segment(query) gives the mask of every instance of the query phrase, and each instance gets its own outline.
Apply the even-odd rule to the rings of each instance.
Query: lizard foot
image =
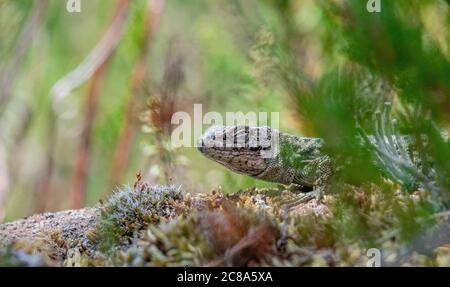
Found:
[[[315,199],[320,200],[321,198],[321,193],[319,190],[316,190],[312,191],[297,195],[296,197],[287,200],[283,200],[282,203],[288,205],[286,206],[290,209],[302,203],[305,203],[315,198]]]

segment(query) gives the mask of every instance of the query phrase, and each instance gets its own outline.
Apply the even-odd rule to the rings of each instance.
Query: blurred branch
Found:
[[[114,17],[112,22],[102,39],[97,45],[83,61],[80,65],[55,83],[51,90],[51,95],[53,99],[55,107],[61,102],[63,98],[67,96],[71,91],[81,85],[91,77],[108,59],[120,41],[121,38],[124,31],[124,24],[128,12],[129,0],[118,0]]]
[[[105,63],[110,57],[120,41],[123,34],[128,12],[130,1],[126,0],[118,0],[115,10],[112,22],[102,39],[80,65],[71,72],[55,83],[51,90],[50,94],[53,99],[53,108],[50,114],[48,132],[47,158],[46,163],[37,192],[37,211],[44,211],[46,206],[49,191],[51,187],[51,179],[54,163],[54,151],[55,153],[57,127],[56,110],[57,104],[75,88],[82,84],[96,73]],[[96,113],[97,91],[98,82],[102,77],[102,72],[98,72],[92,84],[87,100],[88,109],[86,113],[81,142],[76,162],[73,188],[71,191],[71,206],[75,207],[82,206],[84,199],[84,193],[86,182],[86,172],[89,160],[81,158],[90,155],[90,139],[92,127],[92,122]]]
[[[49,121],[47,127],[47,135],[46,156],[44,166],[42,169],[42,173],[38,180],[36,191],[36,201],[35,212],[42,212],[46,210],[47,200],[51,185],[51,177],[53,169],[54,161],[54,155],[56,143],[56,124],[55,122],[56,118],[54,113],[49,113]]]
[[[142,82],[147,70],[147,60],[150,48],[150,41],[160,21],[160,18],[165,4],[165,0],[149,0],[144,23],[144,32],[142,40],[140,53],[138,61],[134,67],[131,79],[131,90],[123,125],[115,150],[113,158],[111,176],[111,185],[114,186],[120,179],[129,160],[130,152],[135,133],[137,126],[137,114],[136,109],[139,93],[141,88]]]
[[[10,161],[11,170],[15,173],[11,175],[12,179],[16,178],[19,171],[19,165],[17,164],[18,160],[17,161],[17,155],[21,155],[21,150],[26,136],[32,124],[35,113],[33,109],[29,106],[25,104],[24,111],[20,113],[20,117],[21,121],[13,138],[11,149],[12,147],[12,154],[16,156],[12,158],[13,160]]]
[[[88,174],[91,155],[91,136],[95,117],[97,110],[98,102],[100,95],[99,90],[101,82],[104,78],[108,61],[111,57],[121,38],[124,29],[129,2],[128,0],[124,1],[122,0],[117,3],[115,15],[108,31],[106,35],[113,35],[116,37],[111,37],[105,44],[103,52],[101,56],[104,60],[96,70],[92,77],[89,90],[86,99],[86,109],[82,132],[80,138],[80,142],[75,161],[74,173],[72,183],[72,187],[70,195],[70,200],[71,208],[80,208],[84,206],[85,200]]]
[[[94,74],[91,80],[90,85],[86,99],[86,110],[78,149],[75,160],[74,171],[70,195],[70,200],[71,208],[77,209],[83,207],[85,200],[87,182],[91,152],[91,144],[92,142],[91,137],[93,125],[96,113],[100,94],[99,91],[101,83],[104,78],[105,73],[108,62],[104,62]]]
[[[9,181],[9,187],[15,187],[20,180],[20,173],[23,169],[23,162],[24,158],[23,151],[24,141],[26,137],[31,126],[34,115],[33,109],[24,102],[24,110],[19,113],[20,122],[14,135],[11,137],[12,141],[8,145],[7,149],[8,151],[7,162],[9,169],[8,174],[10,178],[3,179],[0,174],[0,185],[4,187],[1,182],[5,181],[5,182]],[[7,194],[10,190],[6,188],[4,190],[0,187],[0,222],[1,220],[1,211],[3,207],[4,209],[5,198]]]
[[[46,0],[34,0],[34,5],[25,25],[19,37],[14,55],[3,71],[0,74],[0,113],[1,115],[12,95],[12,89],[14,81],[21,66],[32,43],[33,38],[41,25],[44,13],[47,7],[48,1]]]

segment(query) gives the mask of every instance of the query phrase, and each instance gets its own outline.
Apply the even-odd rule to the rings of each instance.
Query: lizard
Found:
[[[289,189],[305,191],[288,204],[293,205],[309,201],[314,198],[320,201],[330,188],[331,179],[338,169],[332,158],[326,153],[324,140],[320,138],[306,137],[301,137],[282,132],[267,126],[255,126],[233,125],[229,126],[215,125],[206,130],[199,138],[197,144],[199,151],[208,158],[237,173],[253,177],[261,180],[289,185]],[[400,136],[396,144],[409,153],[412,138],[407,136]],[[373,136],[369,136],[367,140],[376,145],[377,139]],[[419,157],[414,157],[410,163],[415,165],[419,164]],[[443,133],[444,140],[448,141],[448,133]]]
[[[283,184],[306,192],[301,194],[292,204],[297,204],[315,198],[320,201],[330,186],[330,181],[335,169],[332,160],[324,151],[324,142],[321,138],[299,137],[282,132],[267,126],[247,126],[241,125],[225,126],[217,125],[209,128],[198,140],[198,149],[205,156],[235,172],[253,177],[261,180]],[[288,160],[282,155],[291,148],[297,157],[295,161]]]

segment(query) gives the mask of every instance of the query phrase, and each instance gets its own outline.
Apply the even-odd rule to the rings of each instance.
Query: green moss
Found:
[[[102,217],[96,239],[103,244],[104,260],[86,261],[86,265],[150,266],[252,266],[256,265],[283,266],[364,266],[368,258],[366,254],[368,248],[376,247],[385,252],[386,258],[396,258],[391,264],[417,264],[438,265],[447,260],[445,254],[439,257],[434,253],[423,255],[414,251],[408,243],[419,234],[423,234],[435,222],[431,208],[425,199],[416,199],[396,193],[396,186],[387,184],[380,186],[372,184],[359,187],[344,185],[339,187],[339,193],[325,201],[330,212],[319,214],[312,212],[301,215],[290,214],[286,221],[284,206],[276,198],[284,195],[277,194],[272,196],[264,190],[255,189],[251,192],[235,193],[229,196],[218,193],[181,197],[177,188],[156,186],[151,188],[141,184],[140,188],[125,187],[114,194],[102,206]],[[403,254],[405,250],[417,255],[398,261],[398,254]],[[267,209],[258,204],[255,196],[264,201]],[[184,210],[176,210],[183,203]]]
[[[49,263],[42,254],[31,254],[23,250],[13,248],[12,245],[8,247],[0,250],[0,267],[42,267],[49,266]]]
[[[450,259],[445,239],[448,229],[442,228],[429,229],[438,222],[426,197],[415,197],[400,194],[396,185],[386,183],[381,186],[369,184],[358,187],[349,185],[336,186],[338,194],[325,197],[326,212],[317,212],[320,205],[308,203],[298,206],[287,215],[281,199],[294,195],[289,190],[282,193],[256,189],[226,195],[216,192],[195,195],[181,194],[181,189],[173,186],[150,186],[139,181],[133,186],[125,186],[115,192],[99,206],[101,218],[96,227],[85,236],[95,244],[87,246],[88,251],[81,249],[55,233],[47,232],[51,240],[36,240],[30,248],[20,244],[0,252],[0,264],[6,266],[36,266],[47,263],[44,259],[52,258],[56,264],[67,266],[364,266],[368,260],[367,252],[368,248],[379,248],[383,255],[383,264],[440,266],[447,265]],[[60,247],[67,250],[62,257],[57,254]]]
[[[176,216],[174,202],[182,199],[181,188],[174,186],[152,186],[139,182],[132,187],[128,185],[123,187],[116,191],[104,202],[100,204],[101,219],[98,225],[96,234],[93,234],[93,238],[101,238],[100,244],[101,250],[108,250],[119,244],[128,244],[133,236],[140,230],[144,229],[150,224],[156,224],[160,222],[161,218],[172,218]]]
[[[212,250],[206,238],[202,233],[198,232],[198,218],[192,217],[185,219],[182,218],[165,223],[158,227],[151,225],[143,233],[143,237],[132,244],[127,250],[117,254],[116,264],[127,266],[191,266],[200,265],[207,258],[211,257]]]

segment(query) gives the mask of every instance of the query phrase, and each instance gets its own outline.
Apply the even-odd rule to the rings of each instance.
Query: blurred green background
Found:
[[[44,9],[40,25],[34,32],[33,39],[14,78],[11,97],[2,109],[0,125],[0,141],[4,154],[5,165],[2,171],[8,182],[2,204],[5,220],[31,214],[38,210],[58,210],[70,207],[70,195],[75,163],[86,110],[86,99],[89,92],[89,81],[74,89],[57,105],[51,93],[52,86],[62,77],[77,67],[97,44],[110,26],[117,2],[108,0],[81,1],[81,13],[66,12],[66,1],[50,0]],[[143,132],[141,116],[145,111],[148,98],[159,95],[170,58],[179,58],[182,64],[183,79],[175,95],[176,109],[191,112],[194,103],[203,103],[203,112],[217,111],[223,114],[228,111],[278,111],[285,117],[290,113],[286,98],[261,80],[255,71],[260,70],[258,50],[258,33],[263,33],[275,23],[274,14],[266,4],[234,1],[164,1],[161,15],[148,42],[149,53],[145,60],[147,70],[133,111],[137,121],[135,134],[126,167],[115,184],[134,182],[136,172],[140,170],[149,181],[164,182],[156,155],[152,151],[155,134]],[[107,66],[101,86],[98,90],[98,103],[91,135],[90,160],[86,188],[86,205],[92,205],[111,191],[112,161],[124,125],[127,107],[130,102],[133,71],[140,55],[148,6],[155,5],[152,1],[130,1],[124,33]],[[184,185],[190,192],[201,192],[221,185],[227,190],[257,185],[268,185],[242,176],[236,176],[201,156],[195,148],[184,148],[176,151],[176,162],[189,167],[182,170],[182,180],[173,183]],[[37,1],[2,1],[0,3],[0,61],[6,68],[16,54],[22,33]],[[48,192],[40,191],[49,156],[54,159]],[[294,119],[283,124],[286,129],[294,129],[296,124]],[[257,19],[252,23],[245,18],[243,9]],[[48,129],[55,129],[53,142]],[[267,23],[259,22],[260,18],[268,18]],[[45,201],[44,206],[37,207],[39,201]]]
[[[420,103],[434,113],[433,120],[448,127],[449,101],[449,6],[447,1],[398,1],[394,4],[383,1],[383,14],[370,14],[365,10],[366,1],[318,1],[304,0],[282,1],[232,0],[202,1],[198,0],[136,1],[81,0],[81,13],[69,13],[66,9],[67,0],[0,0],[0,66],[3,79],[0,116],[0,180],[4,183],[0,189],[0,210],[4,221],[42,211],[49,211],[94,204],[118,185],[133,182],[139,170],[148,182],[181,184],[188,192],[202,192],[221,186],[226,193],[253,186],[267,186],[271,184],[234,174],[205,158],[194,148],[171,149],[169,142],[171,129],[170,116],[177,111],[192,112],[194,103],[203,104],[203,112],[279,112],[281,130],[301,135],[331,137],[340,136],[339,129],[351,117],[332,117],[333,113],[350,116],[345,110],[327,110],[312,104],[308,110],[304,101],[305,95],[329,94],[336,88],[327,84],[326,79],[336,79],[328,75],[356,63],[396,88],[400,103]],[[116,24],[122,27],[123,31],[102,69],[74,88],[60,100],[51,90],[57,82],[83,62],[104,36]],[[121,24],[113,16],[123,8],[126,20]],[[347,80],[351,83],[361,72],[356,67]],[[366,118],[373,114],[374,107],[366,111]],[[25,29],[31,20],[33,29]]]

